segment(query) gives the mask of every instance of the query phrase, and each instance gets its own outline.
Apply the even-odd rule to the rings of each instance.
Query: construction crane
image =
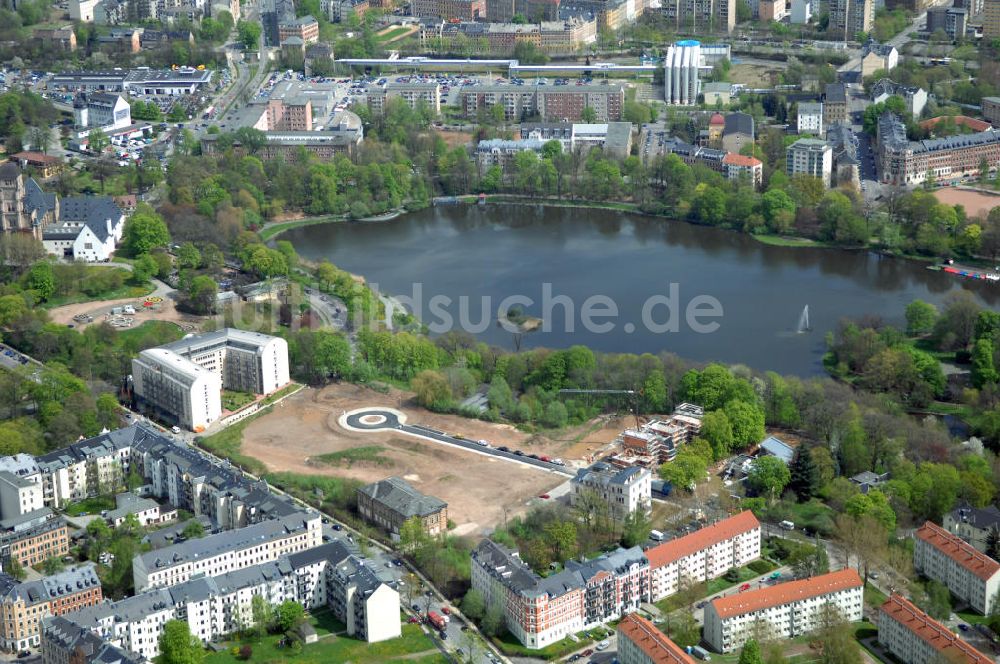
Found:
[[[604,395],[627,395],[632,400],[631,409],[635,419],[637,429],[640,427],[638,401],[638,396],[641,395],[641,391],[633,390],[597,389],[560,389],[558,394],[584,394],[589,395],[593,394]]]

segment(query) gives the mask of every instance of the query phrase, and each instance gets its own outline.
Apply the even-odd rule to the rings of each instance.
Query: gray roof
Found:
[[[648,471],[640,467],[632,466],[621,469],[602,462],[598,462],[587,468],[578,470],[573,482],[582,483],[586,481],[599,482],[605,485],[623,485],[628,483],[636,476]]]
[[[166,548],[141,554],[139,559],[149,571],[167,568],[192,561],[211,558],[227,552],[239,550],[258,545],[264,542],[282,538],[290,533],[297,532],[305,529],[305,522],[308,517],[304,512],[296,515],[249,525],[245,527],[179,543]]]
[[[968,502],[964,502],[948,515],[957,522],[967,524],[979,530],[985,530],[993,528],[1000,528],[1000,510],[994,505],[990,505],[984,508],[978,508],[972,507]]]
[[[624,149],[631,137],[632,125],[628,122],[609,122],[605,142],[605,147]]]
[[[63,653],[80,653],[89,664],[141,664],[144,660],[106,642],[90,630],[74,623],[61,616],[50,616],[43,619],[41,628],[45,644],[44,649],[48,652],[53,646]]]
[[[770,436],[760,444],[760,448],[770,455],[777,457],[787,464],[790,463],[794,454],[794,450],[784,442],[773,436]]]
[[[5,470],[1,470],[0,473],[0,480],[9,484],[16,488],[23,488],[35,486],[37,485],[35,483],[20,476]]]
[[[0,180],[15,180],[21,174],[21,170],[17,163],[13,161],[7,161],[0,164]]]
[[[491,574],[500,579],[503,584],[514,592],[521,593],[533,593],[538,585],[541,578],[525,563],[520,558],[517,552],[489,539],[483,539],[471,554],[474,561],[483,567]]]
[[[79,228],[62,226],[63,222],[72,222],[81,223],[92,231],[99,241],[105,242],[111,234],[108,222],[111,222],[111,231],[116,227],[124,214],[111,197],[96,197],[84,196],[64,198],[60,201],[59,212],[59,219],[60,225],[52,227],[46,229],[46,234],[70,231],[74,237],[79,233]]]
[[[435,497],[422,494],[413,488],[408,482],[398,477],[391,477],[362,487],[357,490],[407,518],[418,516],[422,517],[437,513],[447,506],[445,502]]]
[[[751,137],[755,136],[753,116],[745,113],[738,112],[736,113],[731,113],[725,116],[725,120],[724,135],[739,133],[747,135]]]
[[[96,458],[107,456],[123,449],[135,446],[140,442],[152,439],[162,439],[164,435],[145,424],[135,424],[130,426],[101,434],[85,440],[74,443],[64,448],[40,456],[35,459],[41,470],[47,472],[72,465],[90,458]]]
[[[108,511],[105,518],[111,521],[126,517],[129,513],[134,514],[151,509],[155,509],[159,508],[159,504],[154,500],[147,498],[141,498],[130,492],[115,495],[116,505],[116,509]]]
[[[826,85],[824,99],[825,103],[847,103],[847,97],[846,86],[841,83],[831,83]]]
[[[86,563],[40,579],[19,583],[5,574],[0,575],[0,594],[8,601],[23,601],[25,605],[30,606],[82,592],[88,592],[95,588],[100,587],[101,583],[96,573],[96,566],[92,563]]]

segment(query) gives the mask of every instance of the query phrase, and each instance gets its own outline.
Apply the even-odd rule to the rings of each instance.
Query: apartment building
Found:
[[[889,44],[881,44],[877,43],[872,39],[869,40],[862,49],[862,57],[861,64],[862,78],[867,78],[879,71],[883,71],[887,73],[896,67],[899,61],[899,54],[896,48]]]
[[[486,18],[486,0],[415,0],[412,4],[412,15],[421,18],[438,18],[446,20],[456,19],[464,21],[478,21]]]
[[[54,514],[50,508],[46,507],[11,519],[0,520],[0,563],[6,566],[11,559],[17,559],[22,566],[30,566],[39,564],[51,557],[62,557],[69,553],[68,525],[65,519]]]
[[[138,555],[133,561],[133,580],[137,592],[159,588],[169,588],[199,576],[213,576],[275,560],[284,555],[318,546],[321,542],[321,523],[319,514],[302,512],[284,518],[257,523],[245,527],[179,543],[172,546]]]
[[[931,175],[940,182],[978,176],[981,163],[985,162],[989,168],[994,169],[1000,165],[1000,132],[993,129],[970,134],[965,134],[942,138],[913,141],[907,139],[905,127],[899,118],[888,112],[880,116],[877,127],[876,150],[876,163],[880,181],[884,183],[907,186],[921,184]]]
[[[361,487],[357,491],[358,512],[363,518],[387,531],[396,539],[404,522],[414,517],[419,518],[426,533],[432,537],[446,532],[448,517],[448,504],[438,498],[420,493],[406,481],[398,477],[390,477],[383,480]]]
[[[62,509],[66,504],[104,493],[112,492],[123,486],[131,468],[131,445],[137,430],[130,427],[102,434],[37,457],[36,462],[40,473],[44,505],[56,509]]]
[[[932,7],[927,9],[927,32],[933,35],[938,29],[946,33],[951,40],[957,40],[965,37],[968,17],[968,10],[960,7]]]
[[[833,149],[825,140],[815,139],[799,139],[786,149],[786,172],[789,176],[798,175],[806,175],[820,179],[828,189],[831,185],[833,168]]]
[[[932,618],[903,597],[894,594],[880,607],[877,619],[879,643],[895,657],[908,664],[935,664],[942,662],[977,664],[994,664],[994,659],[985,655],[960,638],[947,627]]]
[[[81,627],[61,617],[49,617],[43,621],[41,633],[42,664],[78,664],[82,662],[101,664],[145,664],[145,659],[125,651],[117,646],[111,645],[89,630]]]
[[[721,142],[722,149],[727,152],[740,154],[745,147],[754,145],[755,140],[755,123],[753,118],[750,114],[739,112],[727,114],[724,119],[724,124]]]
[[[5,519],[18,517],[40,509],[44,506],[43,499],[43,492],[39,475],[30,480],[5,470],[0,472],[0,518]]]
[[[481,141],[476,145],[475,156],[478,169],[481,178],[492,166],[499,166],[506,182],[513,181],[514,173],[513,167],[517,155],[525,151],[530,151],[540,155],[547,141],[532,138],[513,140],[496,138]]]
[[[497,104],[503,107],[505,120],[518,120],[537,114],[545,122],[579,122],[584,108],[593,108],[596,122],[621,121],[624,104],[624,89],[622,85],[604,83],[578,86],[537,86],[502,84],[464,87],[459,94],[461,106],[466,117],[475,118],[480,108],[488,110]]]
[[[761,549],[761,525],[751,511],[747,510],[686,535],[647,549],[645,553],[650,565],[650,585],[652,601],[656,601],[674,594],[683,588],[685,584],[695,584],[723,576],[728,570],[741,567],[759,558]]]
[[[319,25],[317,20],[311,15],[301,16],[303,17],[289,18],[278,23],[278,29],[279,43],[294,37],[301,39],[303,44],[306,45],[318,42],[319,38]]]
[[[823,104],[820,102],[801,102],[798,104],[797,127],[798,134],[810,134],[821,136],[824,134],[823,114]]]
[[[1000,0],[983,0],[982,9],[983,37],[986,39],[994,39],[1000,37]]]
[[[191,430],[201,431],[222,416],[221,392],[223,388],[261,395],[273,393],[290,381],[287,341],[278,337],[229,328],[212,332],[192,335],[173,343],[143,351],[132,362],[134,390],[140,403]]]
[[[904,86],[886,78],[878,81],[872,86],[871,97],[873,103],[883,102],[893,95],[902,97],[906,103],[906,111],[915,119],[920,118],[928,100],[927,91],[921,88],[912,86]]]
[[[391,99],[401,99],[411,108],[416,108],[422,104],[436,116],[440,113],[440,85],[435,82],[418,82],[406,83],[390,81],[381,86],[371,86],[368,90],[368,105],[374,115],[379,116],[383,114],[387,102]]]
[[[980,552],[985,552],[989,533],[994,529],[1000,529],[1000,509],[994,505],[990,505],[984,508],[976,508],[963,501],[957,508],[945,514],[943,520],[943,528],[952,534],[957,536],[970,544]]]
[[[59,616],[89,606],[97,605],[103,599],[101,583],[96,573],[96,566],[92,563],[86,563],[40,579],[21,582],[5,574],[0,574],[0,648],[14,653],[39,646],[41,641],[40,628],[42,620],[48,616]]]
[[[754,189],[758,189],[762,186],[763,166],[763,162],[755,157],[747,156],[738,153],[728,152],[723,159],[723,163],[726,168],[726,173],[727,179],[735,181],[744,180],[752,185]]]
[[[835,124],[850,124],[848,116],[848,106],[847,89],[845,85],[841,83],[826,84],[823,100],[824,108],[824,126],[831,126]]]
[[[313,112],[312,103],[309,99],[294,98],[290,99],[270,99],[265,107],[264,117],[266,125],[262,131],[313,131]]]
[[[114,602],[107,602],[64,615],[67,622],[90,631],[113,645],[150,659],[159,654],[159,638],[166,622],[176,619],[186,621],[192,634],[206,643],[222,638],[253,622],[251,604],[253,596],[262,596],[272,607],[290,599],[310,610],[328,607],[345,626],[349,635],[372,642],[398,637],[401,633],[398,592],[378,579],[378,575],[337,541],[247,567],[191,579],[169,588],[157,588]],[[44,632],[66,624],[51,620],[45,621]]]
[[[661,11],[666,18],[673,23],[677,31],[695,34],[732,33],[736,23],[736,2],[729,0],[664,0],[661,4]]]
[[[339,155],[353,155],[363,139],[363,132],[358,118],[355,126],[340,126],[322,131],[294,132],[282,132],[270,131],[265,133],[266,144],[253,155],[265,162],[280,159],[287,160],[294,158],[302,149],[321,160],[328,161]],[[200,138],[203,154],[218,154],[228,148],[220,148],[219,135],[205,135]],[[240,143],[234,142],[231,147],[236,156],[245,156],[249,153]]]
[[[629,515],[635,512],[649,513],[651,506],[651,473],[649,469],[639,466],[618,469],[604,462],[598,462],[587,468],[578,470],[576,475],[571,481],[570,503],[575,506],[586,500],[588,496],[598,496],[607,507],[609,516],[616,520],[623,520]]]
[[[771,639],[787,639],[808,633],[821,626],[824,612],[834,608],[847,622],[861,620],[863,609],[863,582],[855,570],[845,569],[840,571],[743,592],[713,600],[705,607],[703,638],[713,650],[723,653],[737,651],[749,638],[758,638],[762,631]]]
[[[637,613],[631,613],[622,618],[617,628],[617,660],[622,664],[694,664],[695,660],[657,628],[652,622]]]
[[[993,612],[997,592],[1000,587],[1000,564],[957,536],[928,521],[915,532],[914,569],[925,577],[938,581],[947,586],[952,594],[968,603],[972,609],[987,616]]]
[[[859,33],[869,33],[872,29],[874,17],[874,0],[831,0],[829,4],[830,17],[829,30],[840,38],[847,40],[854,40]]]
[[[487,607],[498,601],[503,607],[507,628],[526,648],[539,649],[577,632],[636,611],[649,595],[649,564],[640,548],[622,549],[585,562],[568,560],[563,571],[543,579],[532,571],[520,558],[516,552],[488,539],[483,541],[472,551],[472,587],[483,593]]]
[[[981,108],[983,117],[989,122],[995,126],[1000,124],[1000,97],[984,97],[981,101]]]

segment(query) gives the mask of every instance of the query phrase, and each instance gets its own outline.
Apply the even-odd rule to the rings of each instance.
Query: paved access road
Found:
[[[522,455],[516,454],[514,450],[505,451],[489,446],[485,446],[469,440],[452,436],[438,430],[420,425],[403,423],[397,412],[389,409],[375,407],[353,411],[342,418],[343,422],[351,429],[366,431],[396,430],[414,436],[459,447],[482,454],[496,457],[509,461],[532,466],[569,477],[575,474],[563,466]]]

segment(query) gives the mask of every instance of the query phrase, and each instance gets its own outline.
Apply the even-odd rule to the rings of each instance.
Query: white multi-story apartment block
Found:
[[[436,116],[440,113],[440,85],[435,82],[418,82],[412,83],[388,82],[381,86],[373,86],[369,89],[368,104],[374,115],[381,116],[389,99],[401,99],[411,108],[416,109],[421,103]]]
[[[42,485],[44,505],[54,508],[61,508],[67,503],[103,493],[111,493],[123,485],[131,467],[131,445],[138,428],[130,427],[103,434],[78,442],[36,458]]]
[[[620,664],[694,664],[694,659],[664,634],[650,621],[637,613],[630,613],[620,621],[617,630],[617,659]]]
[[[529,649],[540,649],[582,630],[636,611],[642,602],[648,599],[649,564],[640,548],[621,549],[586,562],[568,561],[563,571],[543,579],[529,568],[519,557],[518,553],[490,540],[483,540],[472,553],[472,587],[482,592],[488,606],[498,603],[503,606],[507,629]]]
[[[997,592],[1000,587],[1000,564],[957,536],[928,521],[915,532],[914,569],[926,577],[938,581],[947,586],[952,594],[965,601],[977,612],[988,615],[993,612]]]
[[[289,600],[298,602],[308,609],[327,607],[346,625],[348,634],[372,642],[398,637],[401,633],[398,593],[379,579],[375,572],[350,553],[341,542],[333,542],[244,569],[238,569],[212,576],[206,575],[172,587],[152,590],[115,602],[107,602],[65,615],[64,620],[93,632],[110,643],[151,660],[159,654],[159,640],[165,623],[174,619],[186,621],[192,633],[206,643],[231,634],[252,621],[252,597],[260,596],[273,606]]]
[[[812,134],[818,136],[824,136],[823,113],[823,104],[820,102],[802,102],[798,103],[797,128],[798,134]]]
[[[797,141],[788,147],[786,151],[786,171],[789,176],[800,174],[820,178],[828,189],[831,185],[833,161],[833,148],[823,140],[803,138]]]
[[[705,607],[703,637],[710,647],[719,652],[726,653],[739,650],[749,638],[759,638],[762,633],[769,639],[787,639],[811,632],[822,625],[824,613],[830,609],[836,610],[842,619],[853,622],[861,619],[863,614],[863,581],[854,569],[845,569],[836,572],[735,594],[713,600]]]
[[[683,40],[669,47],[664,60],[664,100],[669,105],[694,105],[698,103],[698,96],[701,91],[699,73],[699,67],[701,63],[700,42],[693,40]]]
[[[145,404],[192,430],[202,430],[222,416],[221,392],[223,388],[261,395],[275,392],[290,381],[287,342],[282,338],[231,328],[190,336],[170,344],[142,351],[132,364],[135,393]]]
[[[761,525],[753,514],[748,510],[684,536],[647,549],[645,553],[650,563],[650,588],[653,602],[678,592],[684,583],[695,584],[722,576],[730,569],[741,567],[760,557],[761,545]]]
[[[44,507],[42,486],[40,481],[33,481],[7,471],[0,471],[0,519],[11,519],[40,509]]]
[[[993,664],[994,660],[980,652],[960,638],[947,627],[929,616],[903,597],[893,594],[880,608],[877,618],[879,643],[901,661],[910,664],[936,664],[940,662],[971,664]]]
[[[169,588],[199,576],[213,576],[275,560],[284,555],[316,547],[322,542],[320,515],[303,512],[275,520],[266,521],[241,528],[187,541],[137,556],[133,563],[134,586],[138,592],[158,588]]]
[[[596,494],[606,503],[611,517],[620,520],[637,511],[649,512],[651,504],[651,473],[649,469],[636,466],[620,469],[599,461],[588,468],[579,470],[571,482],[570,503],[576,506],[585,494]]]

